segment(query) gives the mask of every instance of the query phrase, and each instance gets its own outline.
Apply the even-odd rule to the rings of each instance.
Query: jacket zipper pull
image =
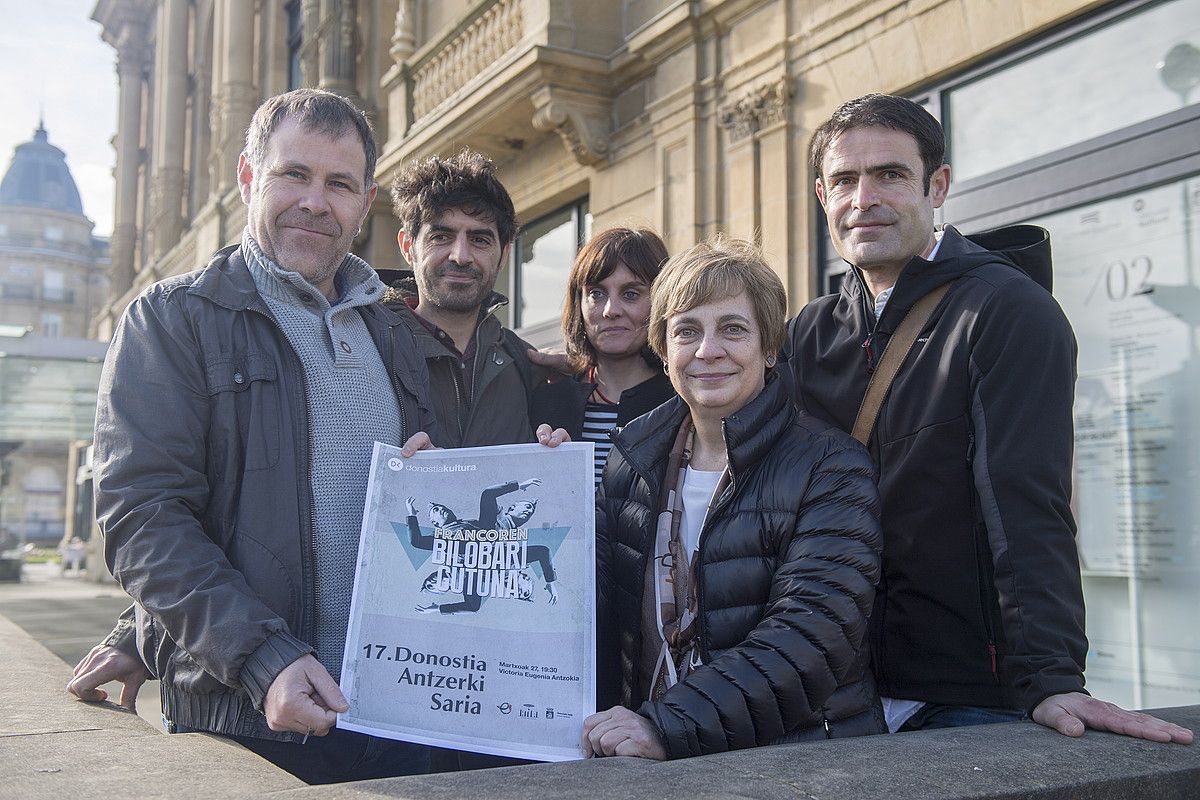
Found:
[[[866,359],[868,371],[873,371],[874,366],[873,361],[871,347],[873,335],[869,335],[863,342],[861,346],[863,350]]]
[[[988,652],[990,657],[991,669],[993,675],[997,675],[997,649],[995,643],[989,642],[987,646]]]

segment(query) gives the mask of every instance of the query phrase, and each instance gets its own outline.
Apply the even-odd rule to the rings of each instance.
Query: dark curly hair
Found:
[[[402,230],[415,240],[422,225],[429,223],[447,211],[458,210],[473,217],[494,223],[502,246],[510,244],[517,234],[518,225],[511,197],[497,177],[494,163],[485,156],[467,148],[458,154],[446,159],[434,156],[407,164],[394,181],[391,190],[394,210]]]
[[[669,255],[660,237],[652,230],[617,227],[597,233],[579,252],[572,267],[568,282],[561,320],[561,327],[567,356],[572,369],[578,373],[596,365],[596,352],[585,332],[582,307],[583,295],[587,287],[596,285],[610,276],[622,262],[649,289]]]

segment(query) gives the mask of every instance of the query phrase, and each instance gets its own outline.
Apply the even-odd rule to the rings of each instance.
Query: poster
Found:
[[[1193,623],[1200,575],[1200,429],[1197,399],[1200,394],[1200,178],[1192,177],[1108,199],[1034,220],[1051,230],[1055,269],[1055,293],[1073,325],[1079,348],[1075,411],[1074,499],[1087,614],[1087,686],[1096,695],[1131,708],[1192,705],[1200,701],[1200,627]]]
[[[535,444],[425,451],[405,460],[397,448],[377,443],[373,455],[340,685],[351,707],[339,717],[338,727],[390,738],[491,754],[547,761],[579,759],[583,719],[595,710],[595,596],[593,444],[571,443],[552,449]]]
[[[1194,456],[1200,443],[1194,400],[1200,381],[1197,329],[1200,316],[1200,266],[1197,262],[1197,211],[1200,207],[1200,181],[1193,179],[1141,191],[1034,221],[1051,229],[1055,268],[1055,292],[1072,323],[1079,345],[1075,416],[1076,453],[1075,496],[1081,558],[1089,573],[1158,575],[1179,570],[1194,574],[1200,563],[1200,508],[1194,488],[1200,478],[1200,461]]]

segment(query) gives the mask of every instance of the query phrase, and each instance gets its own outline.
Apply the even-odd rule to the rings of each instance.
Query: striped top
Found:
[[[594,472],[595,486],[599,485],[607,459],[613,445],[608,433],[617,426],[618,406],[614,404],[595,403],[589,400],[585,407],[581,440],[595,442],[594,461]]]

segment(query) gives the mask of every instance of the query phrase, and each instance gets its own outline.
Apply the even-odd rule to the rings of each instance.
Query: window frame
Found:
[[[529,330],[540,331],[552,326],[556,332],[560,323],[558,318],[536,322],[531,325],[526,323],[521,293],[522,288],[521,259],[524,231],[566,211],[571,212],[571,222],[575,229],[575,256],[587,241],[590,219],[589,195],[585,195],[560,206],[522,225],[522,229],[514,239],[509,258],[508,271],[508,281],[505,291],[509,299],[509,327],[517,331]]]
[[[1097,29],[1145,11],[1169,0],[1135,0],[1113,4],[1073,19],[978,66],[905,95],[911,100],[922,103],[944,126],[947,142],[947,160],[951,167],[951,191],[943,207],[938,210],[936,222],[948,221],[968,234],[1074,208],[1141,189],[1175,181],[1200,172],[1200,153],[1194,144],[1200,140],[1200,102],[961,182],[954,180],[951,146],[954,120],[949,111],[949,96],[955,89],[1029,59],[1072,40],[1082,38]],[[817,255],[816,286],[818,295],[836,292],[849,266],[833,251],[823,212],[817,203],[816,210]]]

